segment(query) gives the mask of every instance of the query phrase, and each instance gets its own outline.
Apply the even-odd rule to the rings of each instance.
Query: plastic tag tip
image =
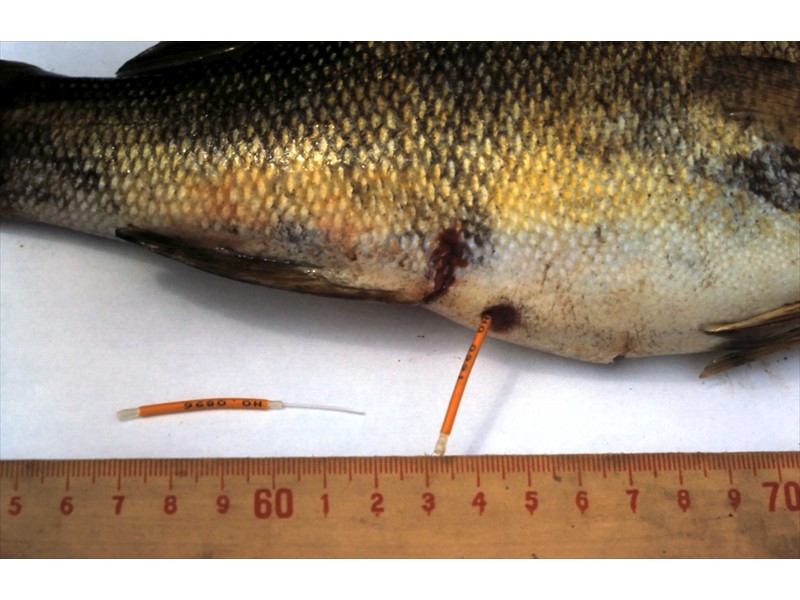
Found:
[[[127,408],[117,412],[117,418],[121,421],[130,420],[140,417],[139,408]]]
[[[447,444],[449,437],[449,435],[445,433],[441,433],[436,443],[434,451],[434,455],[439,456],[444,456],[446,449]]]

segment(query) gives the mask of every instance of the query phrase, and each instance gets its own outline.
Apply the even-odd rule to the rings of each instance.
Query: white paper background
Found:
[[[249,286],[198,272],[128,245],[43,226],[4,222],[0,227],[0,458],[198,457],[219,456],[418,455],[432,451],[452,387],[473,333],[421,309],[317,298]],[[795,350],[706,381],[696,377],[708,359],[707,355],[630,360],[611,366],[586,365],[489,339],[477,362],[448,449],[452,454],[680,451],[792,450],[800,449],[800,353]],[[213,396],[255,396],[301,402],[342,404],[368,411],[365,417],[313,411],[289,410],[264,413],[225,411],[118,422],[114,415],[118,409],[148,403]],[[27,61],[68,75],[108,75],[148,44],[2,43],[1,58]]]

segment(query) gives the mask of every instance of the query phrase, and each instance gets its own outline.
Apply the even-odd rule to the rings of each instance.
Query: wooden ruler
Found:
[[[435,457],[0,461],[1,498],[0,553],[3,557],[682,557],[800,557],[800,452],[770,453]]]

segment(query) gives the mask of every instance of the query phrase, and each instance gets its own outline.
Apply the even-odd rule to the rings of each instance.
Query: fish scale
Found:
[[[731,344],[706,330],[714,324],[739,322],[782,307],[795,316],[800,298],[800,186],[798,43],[694,44],[323,44],[159,45],[124,66],[115,80],[54,78],[28,68],[2,67],[0,216],[41,221],[107,237],[118,237],[205,270],[248,282],[334,296],[419,304],[471,327],[486,312],[507,315],[491,333],[510,341],[587,361],[608,362],[617,357],[704,351]],[[763,350],[798,342],[796,323],[775,342],[771,322],[744,336]]]

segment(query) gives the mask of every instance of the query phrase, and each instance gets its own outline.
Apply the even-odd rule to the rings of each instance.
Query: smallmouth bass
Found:
[[[127,64],[113,80],[74,80],[38,74],[28,67],[4,64],[0,105],[0,216],[53,223],[98,235],[123,238],[208,271],[254,283],[336,296],[420,304],[471,327],[488,310],[495,319],[494,336],[585,361],[608,362],[616,357],[703,351],[729,345],[737,354],[722,366],[797,344],[800,280],[798,44],[448,44],[160,45]]]

